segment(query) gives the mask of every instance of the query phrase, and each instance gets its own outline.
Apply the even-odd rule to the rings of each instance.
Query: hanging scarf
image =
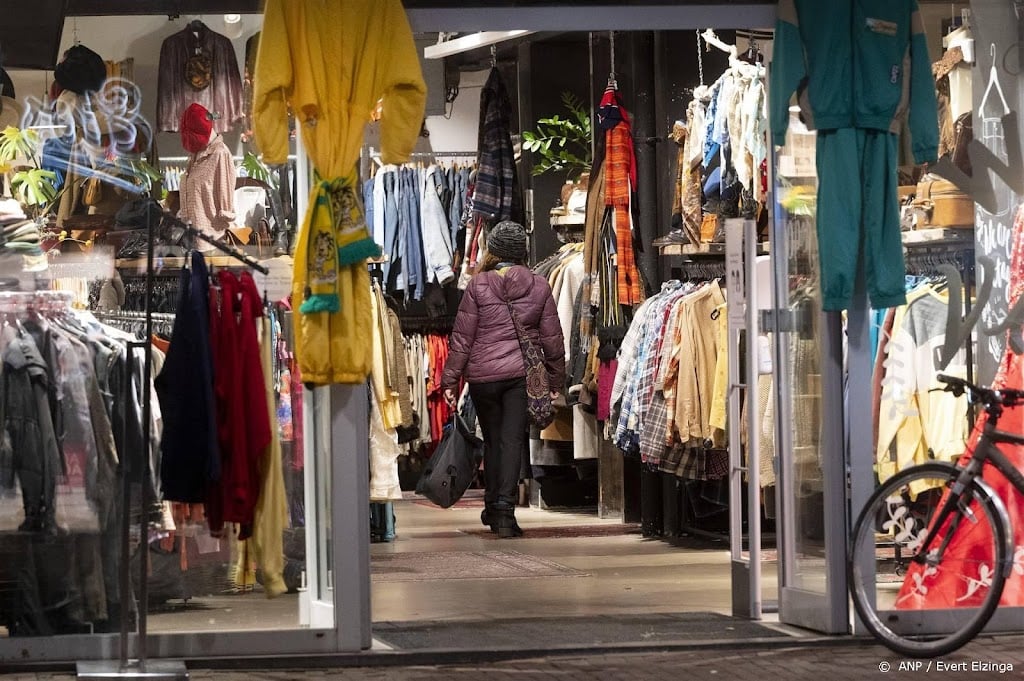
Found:
[[[636,187],[636,162],[632,136],[631,122],[628,113],[622,105],[614,85],[610,82],[600,103],[598,126],[606,130],[606,159],[605,194],[606,205],[613,207],[617,257],[616,266],[616,276],[619,304],[638,305],[643,299],[633,246],[630,210],[631,191]]]
[[[304,300],[299,308],[302,314],[321,312],[337,312],[341,309],[338,288],[339,269],[381,255],[381,249],[370,236],[366,224],[360,195],[356,188],[358,179],[354,174],[331,181],[319,181],[313,188],[310,203],[312,207],[308,217],[310,244],[306,252],[308,279]]]

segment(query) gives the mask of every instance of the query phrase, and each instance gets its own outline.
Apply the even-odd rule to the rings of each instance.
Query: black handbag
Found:
[[[457,412],[453,417],[452,423],[446,426],[441,442],[426,464],[416,487],[416,492],[443,508],[448,508],[459,500],[471,484],[475,476],[483,444]]]

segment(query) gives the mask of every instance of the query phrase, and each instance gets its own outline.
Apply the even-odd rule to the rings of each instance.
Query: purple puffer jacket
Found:
[[[460,376],[470,383],[484,383],[526,376],[521,350],[515,328],[505,300],[511,300],[518,317],[530,336],[542,348],[552,390],[564,392],[565,373],[564,341],[555,303],[547,279],[522,266],[513,266],[503,270],[481,273],[471,279],[460,305],[451,337],[449,356],[442,376],[442,388],[456,390]]]

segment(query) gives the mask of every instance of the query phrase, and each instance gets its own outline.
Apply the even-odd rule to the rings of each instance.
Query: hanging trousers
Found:
[[[500,501],[515,505],[518,500],[518,486],[526,443],[528,421],[526,383],[525,377],[500,381],[470,384],[470,395],[477,413],[485,444],[484,463],[485,485],[485,503],[494,504]]]
[[[817,228],[822,287],[823,309],[833,311],[847,309],[851,302],[858,268],[862,262],[872,307],[878,310],[905,304],[905,266],[902,248],[896,173],[897,163],[897,136],[885,131],[857,129],[818,131],[816,148],[818,177]]]

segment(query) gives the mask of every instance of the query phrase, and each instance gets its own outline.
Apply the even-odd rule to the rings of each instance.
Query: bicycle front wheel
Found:
[[[932,462],[909,468],[890,478],[874,492],[854,525],[850,558],[849,585],[856,612],[875,637],[891,650],[910,657],[932,657],[949,653],[967,643],[984,627],[998,603],[1004,585],[1008,533],[1005,509],[986,487],[975,482],[963,491],[948,515],[938,517],[952,493],[951,488],[962,470],[948,463]],[[922,545],[932,524],[940,528],[928,547]]]

